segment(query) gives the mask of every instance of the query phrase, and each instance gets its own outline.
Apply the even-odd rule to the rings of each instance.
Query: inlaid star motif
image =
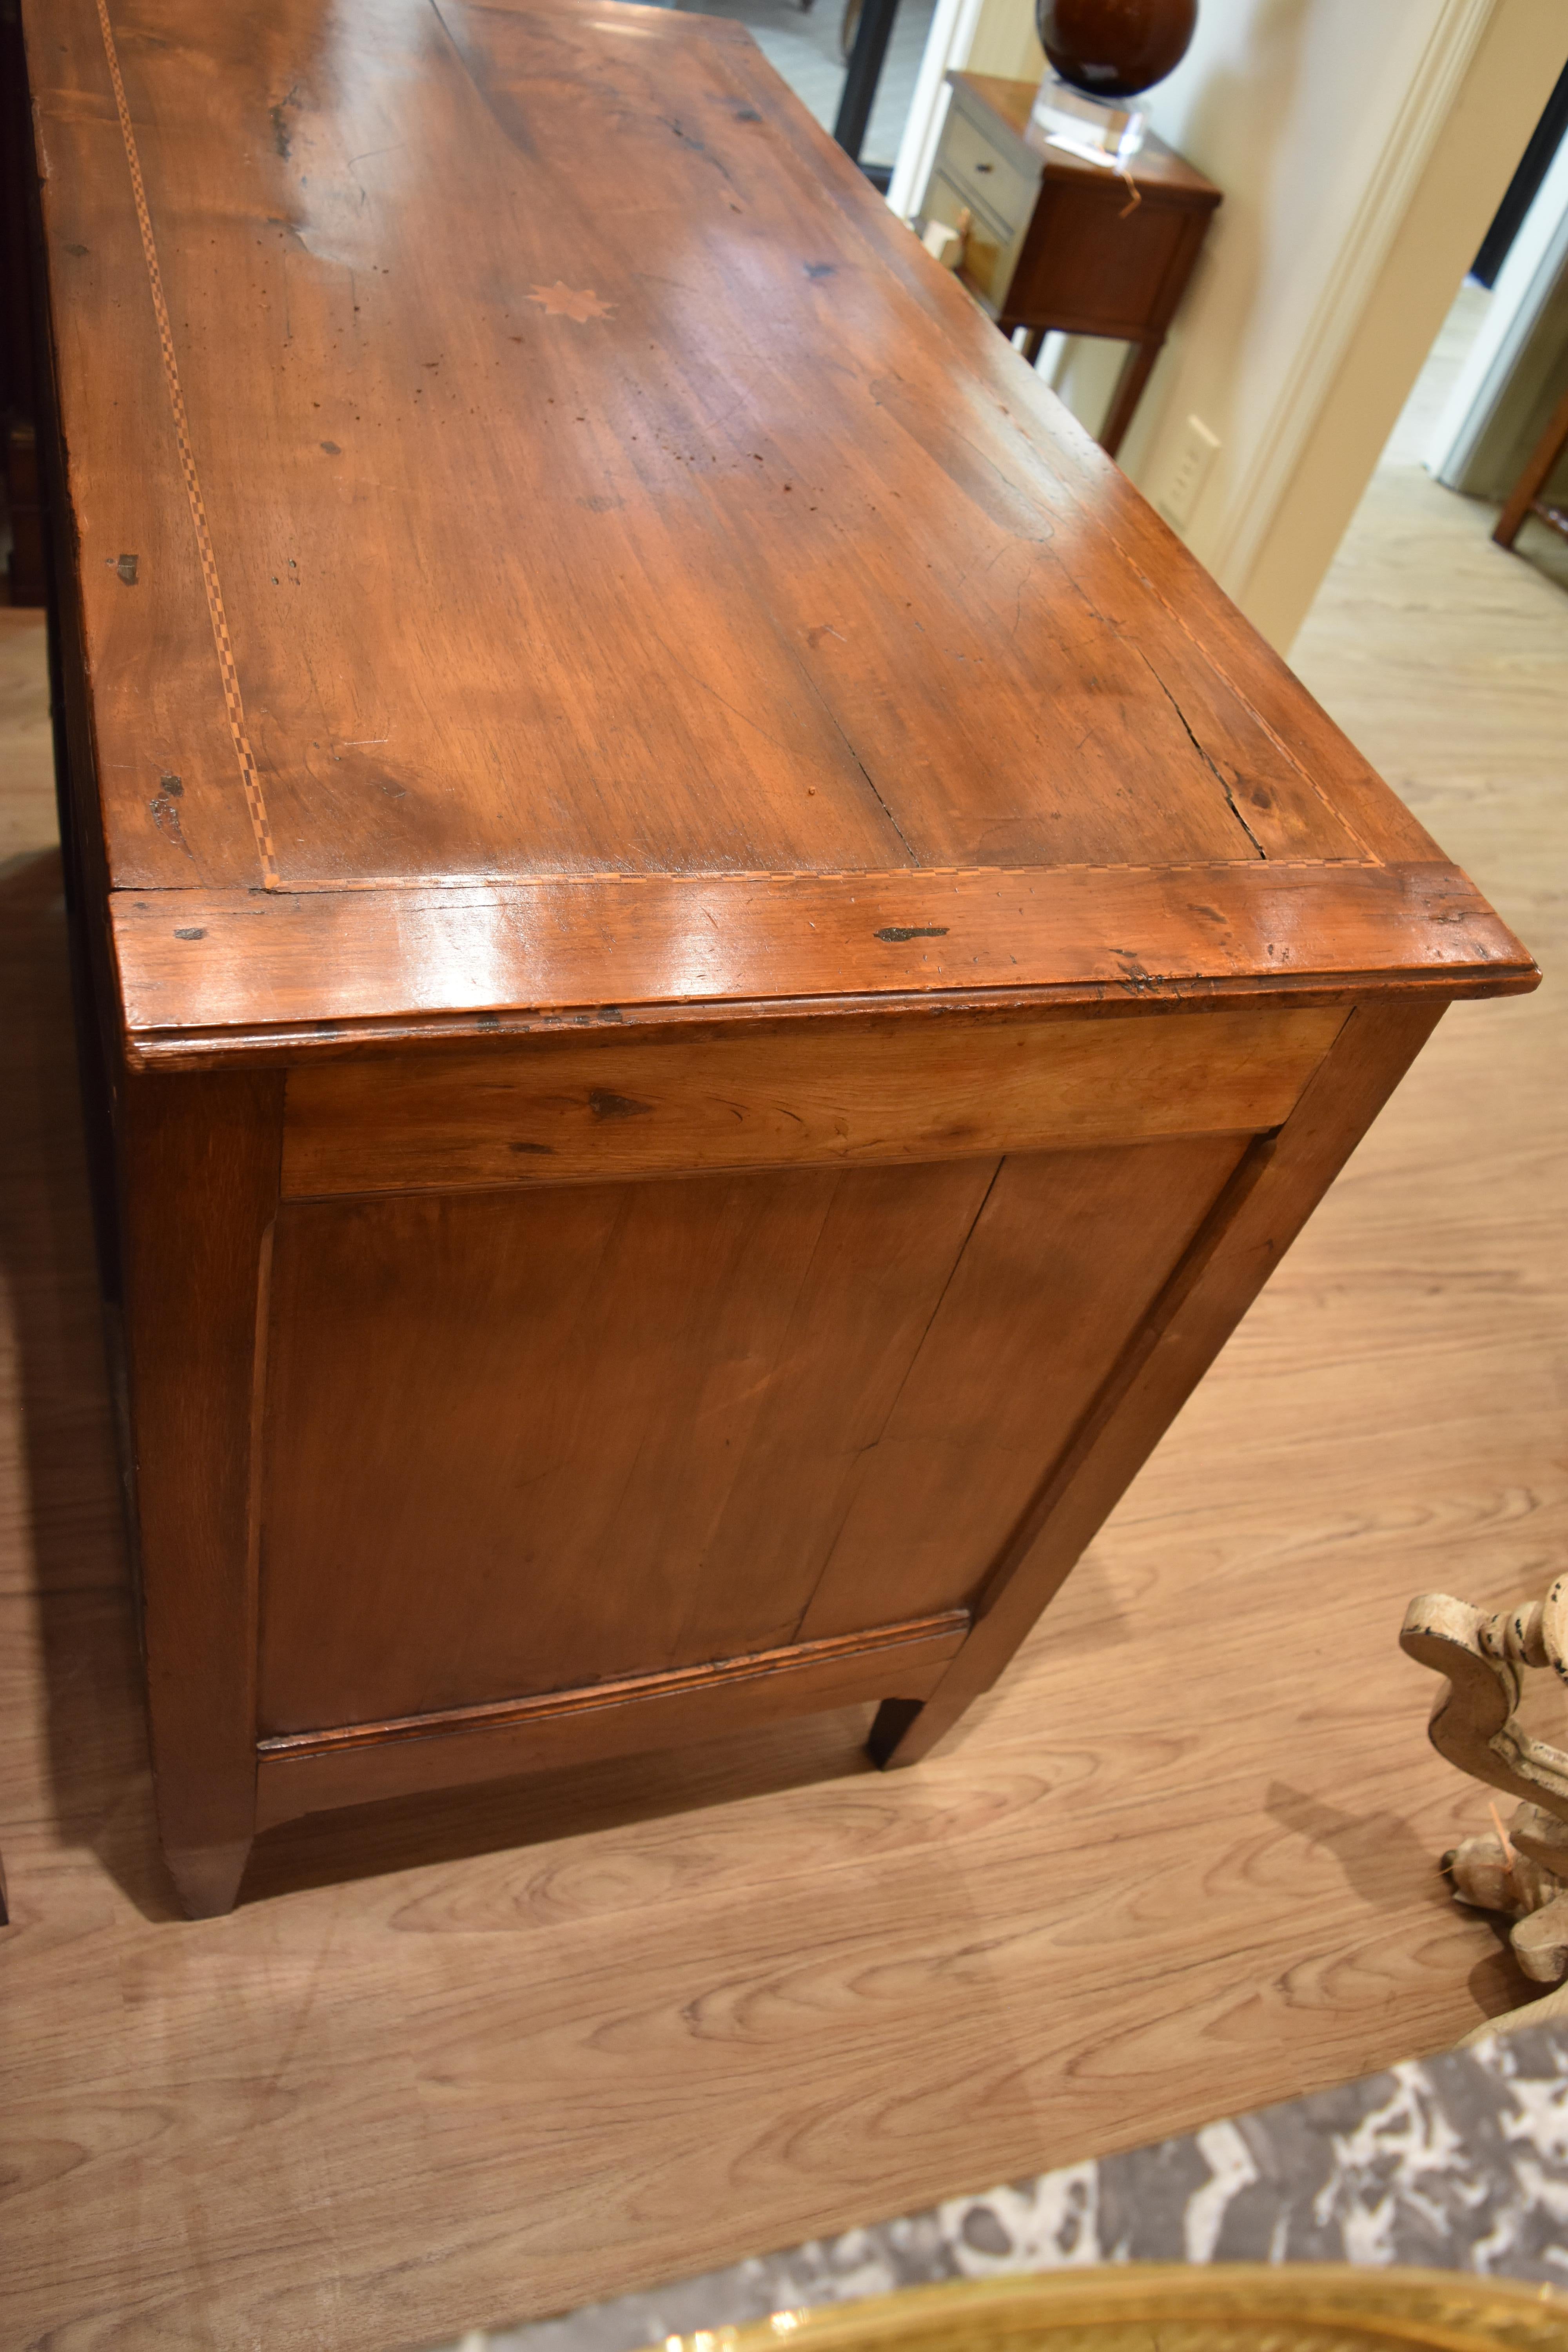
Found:
[[[550,316],[564,316],[579,324],[608,317],[614,306],[602,300],[594,289],[574,290],[558,279],[553,286],[547,288],[535,286],[528,299],[542,307]]]

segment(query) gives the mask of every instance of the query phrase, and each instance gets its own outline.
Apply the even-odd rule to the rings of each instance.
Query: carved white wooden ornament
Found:
[[[1511,1945],[1524,1972],[1537,1982],[1554,1983],[1568,1969],[1568,1753],[1527,1733],[1517,1719],[1527,1671],[1548,1668],[1568,1683],[1568,1579],[1567,1575],[1555,1580],[1544,1601],[1491,1614],[1444,1594],[1424,1594],[1410,1602],[1400,1638],[1406,1654],[1447,1678],[1447,1686],[1436,1700],[1428,1729],[1432,1743],[1458,1770],[1521,1799],[1504,1833],[1487,1832],[1466,1840],[1445,1862],[1460,1900],[1512,1916]]]

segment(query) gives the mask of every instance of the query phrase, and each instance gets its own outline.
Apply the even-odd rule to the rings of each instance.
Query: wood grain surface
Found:
[[[1529,991],[1538,977],[1531,959],[1462,873],[1436,858],[1418,863],[1323,866],[1289,861],[1173,869],[1104,868],[1016,873],[712,878],[675,883],[659,877],[366,892],[113,894],[110,912],[132,1059],[148,1067],[199,1066],[240,1054],[289,1060],[539,1025],[623,1029],[629,1022],[820,1016],[825,1009],[1116,1004],[1386,988],[1491,994]]]
[[[934,1036],[901,1025],[836,1025],[707,1041],[696,1054],[680,1043],[568,1043],[385,1063],[358,1062],[293,1071],[287,1081],[281,1182],[285,1197],[563,1182],[729,1169],[923,1161],[1205,1134],[1265,1132],[1284,1121],[1345,1018],[1333,1008],[1191,1015],[1180,1021],[1005,1022],[951,1018]]]
[[[10,865],[0,875],[0,1223],[7,1320],[0,1392],[0,1830],[9,1881],[4,2112],[7,2327],[20,2345],[92,2352],[264,2342],[300,2352],[383,2352],[561,2307],[1158,2135],[1436,2046],[1520,1997],[1489,1926],[1450,1905],[1436,1857],[1485,1817],[1424,1740],[1430,1680],[1394,1646],[1408,1595],[1447,1587],[1500,1606],[1538,1588],[1568,1516],[1562,1457],[1564,1128],[1561,990],[1506,1008],[1458,1006],[1008,1676],[972,1709],[961,1742],[917,1772],[881,1779],[860,1762],[868,1710],[766,1727],[662,1759],[620,1761],[268,1832],[233,1917],[180,1926],[155,1836],[76,1106],[58,866],[44,851],[34,761],[7,763]],[[1427,820],[1553,963],[1565,952],[1562,875],[1568,614],[1556,589],[1487,542],[1488,518],[1411,471],[1375,491],[1298,652],[1310,683],[1417,805],[1409,824],[1131,500],[1115,491],[1118,536],[1218,654],[1247,660],[1250,692],[1336,768],[1341,805],[1384,856],[1419,858]],[[37,635],[18,725],[34,744],[47,697]],[[76,101],[82,140],[113,131],[98,79]],[[151,13],[137,51],[155,69],[168,22]]]
[[[30,55],[46,166],[45,218],[115,884],[243,887],[261,877],[214,643],[209,593],[219,583],[283,882],[626,870],[668,873],[1363,855],[1326,775],[1307,772],[1131,566],[1037,428],[1049,406],[999,343],[969,383],[952,365],[983,348],[984,322],[778,82],[742,28],[696,16],[609,19],[590,4],[339,13],[294,0],[245,28],[178,0],[115,34],[91,0],[41,12]],[[128,175],[127,136],[142,164],[181,388],[178,413]],[[192,529],[184,441],[198,471],[213,562]],[[174,769],[178,806],[153,807]]]
[[[290,1206],[279,1218],[273,1286],[273,1369],[263,1528],[259,1729],[268,1735],[467,1706],[826,1637],[968,1606],[1008,1531],[1236,1164],[1244,1142],[1235,1136],[881,1171],[825,1171]]]
[[[995,1171],[984,1160],[887,1176],[810,1171],[758,1177],[289,1207],[279,1219],[275,1291],[275,1384],[263,1515],[267,1559],[259,1728],[268,1734],[423,1712],[764,1650],[793,1639],[835,1528],[835,1496],[888,1413]]]
[[[61,476],[76,529],[60,539],[79,610],[125,1024],[135,1057],[279,1043],[297,1055],[333,1047],[339,1029],[605,1009],[1073,987],[1129,992],[1242,978],[1529,985],[1530,961],[1026,367],[793,100],[739,26],[667,10],[451,4],[423,14],[283,0],[242,23],[173,0],[120,20],[109,0],[28,7]]]
[[[1277,1138],[1258,1138],[1233,1160],[1183,1254],[1167,1256],[1168,1272],[1131,1339],[1000,1545],[983,1591],[970,1597],[980,1623],[929,1703],[917,1711],[889,1701],[878,1718],[871,1743],[879,1761],[905,1765],[919,1761],[947,1734],[977,1692],[991,1685],[1144,1460],[1150,1429],[1163,1431],[1196,1385],[1430,1035],[1440,1014],[1436,1008],[1409,1001],[1355,1008],[1287,1126]]]
[[[254,1788],[259,1473],[272,1224],[277,1208],[280,1078],[244,1070],[165,1085],[142,1077],[126,1085],[120,1104],[126,1204],[124,1318],[129,1374],[130,1459],[142,1558],[157,1570],[143,1574],[143,1633],[155,1769],[165,1843],[178,1880],[204,1907],[226,1907],[248,1850],[247,1808]]]

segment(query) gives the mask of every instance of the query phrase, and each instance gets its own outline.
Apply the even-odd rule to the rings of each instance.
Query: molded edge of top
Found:
[[[337,890],[113,892],[109,902],[128,1055],[132,1067],[214,1066],[237,1058],[290,1061],[497,1033],[851,1015],[1184,1003],[1267,997],[1297,1002],[1410,991],[1454,996],[1528,992],[1541,979],[1533,961],[1460,870],[1441,861],[1378,866],[1259,861],[1222,865],[793,876],[597,876],[424,887],[371,885]]]

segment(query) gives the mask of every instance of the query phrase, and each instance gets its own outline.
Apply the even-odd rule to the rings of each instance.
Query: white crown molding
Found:
[[[1235,486],[1226,525],[1206,555],[1209,566],[1240,594],[1357,331],[1372,294],[1499,0],[1446,0],[1384,148],[1299,344],[1299,359],[1290,387],[1245,475]]]

